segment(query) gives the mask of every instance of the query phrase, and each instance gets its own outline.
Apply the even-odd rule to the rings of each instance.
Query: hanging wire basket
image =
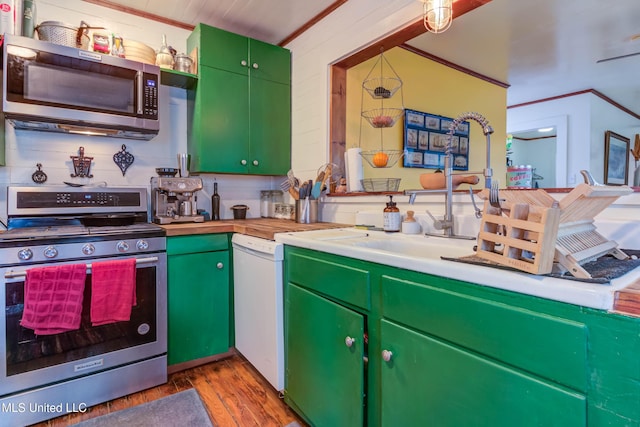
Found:
[[[361,151],[361,155],[367,162],[371,166],[375,168],[388,168],[392,167],[402,158],[404,154],[404,150],[373,150],[371,151]]]
[[[399,185],[402,178],[367,178],[361,180],[361,183],[365,192],[394,192],[398,191]]]
[[[399,78],[393,77],[381,77],[379,78],[370,78],[363,81],[363,88],[375,99],[387,99],[392,97],[402,86],[402,82]]]
[[[400,108],[381,108],[364,111],[360,114],[375,128],[386,128],[394,126],[397,121],[403,116],[404,110]]]

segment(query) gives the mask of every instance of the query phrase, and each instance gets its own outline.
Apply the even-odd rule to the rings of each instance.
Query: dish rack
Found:
[[[491,206],[486,199],[479,233],[476,255],[480,258],[533,274],[546,274],[552,271],[554,259],[554,251],[560,218],[560,208],[553,206],[549,207],[539,206],[532,204],[506,201],[502,202],[502,209]]]
[[[619,259],[625,259],[629,256],[618,248],[615,241],[609,240],[596,231],[594,217],[622,196],[634,192],[627,186],[605,186],[580,184],[560,201],[561,217],[556,244],[554,272],[563,273],[567,271],[575,277],[582,278],[591,278],[591,275],[581,266],[604,255],[610,254]]]
[[[606,238],[597,232],[593,218],[620,197],[634,192],[628,186],[609,186],[580,184],[558,202],[543,190],[500,190],[499,196],[503,210],[490,206],[488,199],[488,190],[482,190],[478,195],[485,200],[484,212],[478,237],[478,257],[534,274],[563,273],[568,272],[576,278],[592,278],[582,265],[609,253],[619,259],[624,259],[628,256],[617,247],[617,243]]]

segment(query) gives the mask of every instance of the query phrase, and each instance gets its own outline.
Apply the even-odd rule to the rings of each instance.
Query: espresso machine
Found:
[[[204,216],[197,214],[196,192],[203,188],[203,184],[201,178],[191,177],[167,177],[160,176],[151,178],[152,204],[152,208],[153,222],[159,224],[181,223],[188,222],[204,222]]]

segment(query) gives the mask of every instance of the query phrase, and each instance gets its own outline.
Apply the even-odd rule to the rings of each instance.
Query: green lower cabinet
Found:
[[[169,237],[167,245],[168,261],[168,364],[172,365],[195,360],[227,352],[230,346],[230,257],[228,247],[228,238],[226,234],[220,235],[190,236]]]
[[[382,363],[381,376],[382,403],[381,416],[383,426],[420,426],[459,427],[484,426],[499,427],[552,426],[565,427],[586,425],[586,401],[584,396],[533,377],[439,340],[382,319],[381,329],[382,347],[390,360]]]
[[[286,374],[287,380],[285,397],[288,403],[297,408],[300,413],[316,427],[355,426],[363,426],[364,372],[364,317],[360,314],[295,285],[288,285],[288,298],[285,303],[285,316],[288,320],[288,332],[285,340],[287,360]]]
[[[296,247],[285,246],[285,400],[314,426],[434,426],[457,427],[480,426],[590,426],[640,426],[640,319],[455,280],[386,266]],[[354,345],[346,351],[345,337],[355,337]],[[359,346],[362,333],[368,336],[366,349]]]

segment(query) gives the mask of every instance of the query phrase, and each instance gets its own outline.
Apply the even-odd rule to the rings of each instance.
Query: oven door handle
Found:
[[[4,275],[5,279],[10,279],[26,277],[26,271],[17,271],[9,270]],[[136,258],[136,265],[145,264],[149,264],[157,262],[159,260],[158,257],[149,257],[145,258]],[[88,275],[91,272],[92,264],[88,263],[86,266]]]

